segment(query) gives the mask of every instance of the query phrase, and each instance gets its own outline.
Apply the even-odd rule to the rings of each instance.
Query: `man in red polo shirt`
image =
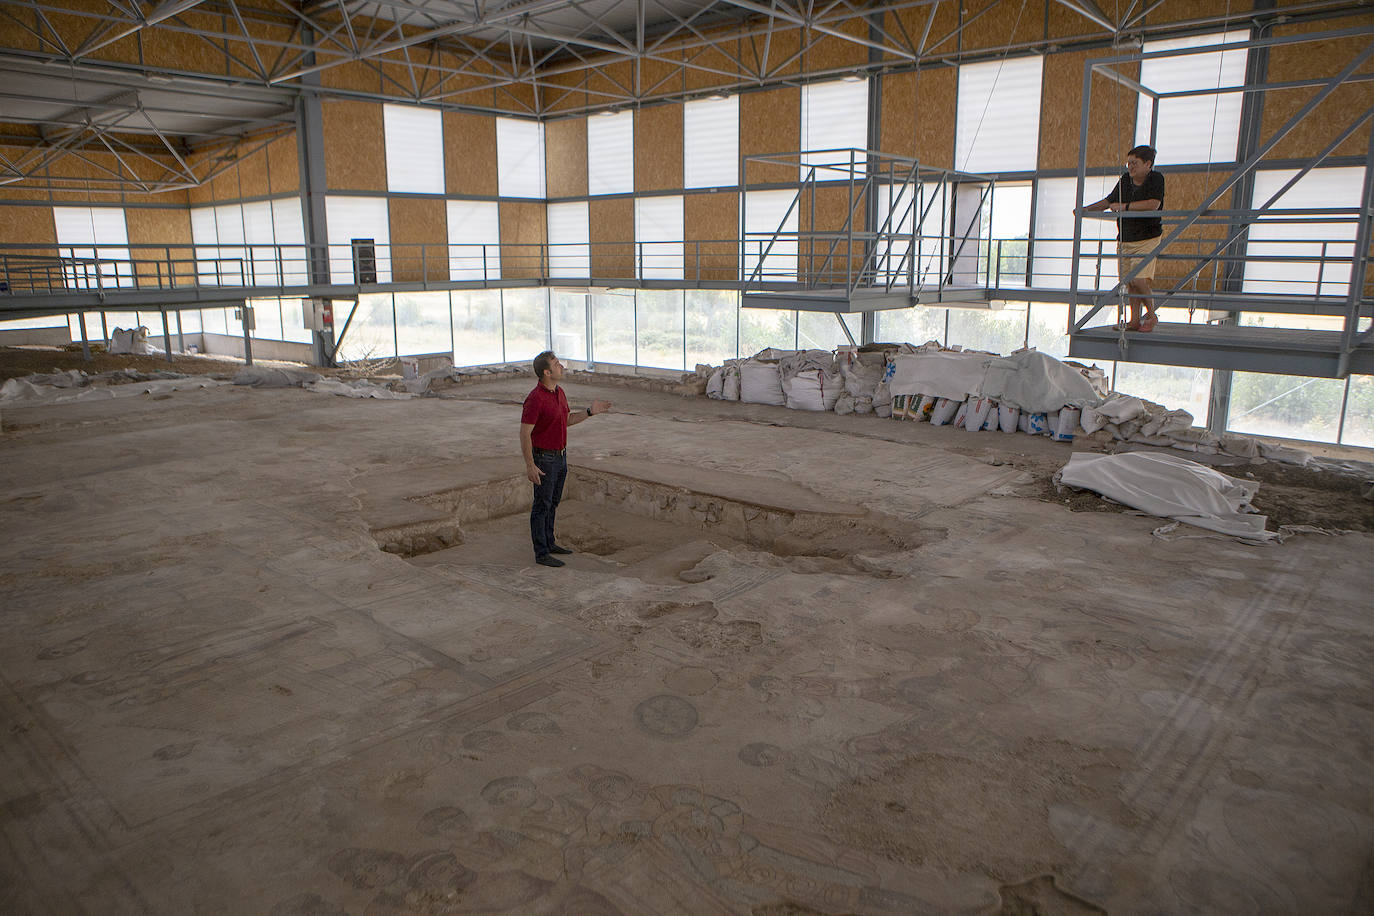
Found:
[[[557,544],[554,535],[556,509],[560,501],[567,473],[565,453],[568,427],[611,409],[611,402],[602,400],[593,401],[590,407],[570,411],[564,390],[557,384],[565,375],[564,367],[552,351],[544,351],[534,358],[533,367],[539,382],[524,401],[520,432],[520,439],[528,478],[534,485],[533,502],[530,517],[531,533],[536,563],[558,568],[565,564],[554,554],[571,554],[571,550]]]

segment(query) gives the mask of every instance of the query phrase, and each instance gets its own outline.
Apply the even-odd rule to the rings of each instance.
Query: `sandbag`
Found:
[[[740,367],[740,401],[750,403],[784,406],[786,399],[777,362],[773,360],[750,359],[743,362]]]
[[[1017,407],[1004,404],[999,404],[998,409],[998,428],[1003,432],[1012,433],[1017,431],[1021,411]]]
[[[113,354],[137,354],[146,355],[152,352],[151,348],[148,343],[148,330],[144,325],[131,329],[114,328],[111,334],[109,352]]]
[[[983,429],[988,418],[989,413],[992,409],[992,402],[986,398],[977,398],[970,396],[966,403],[964,428],[969,431],[979,431]]]
[[[739,401],[741,394],[741,374],[738,365],[732,365],[725,368],[721,399],[729,401]]]
[[[957,401],[946,398],[938,398],[935,403],[930,416],[930,423],[935,426],[949,425],[956,415],[963,401]]]
[[[833,408],[842,390],[842,383],[838,372],[831,374],[818,369],[806,369],[783,379],[783,385],[787,408],[814,411],[829,411]]]

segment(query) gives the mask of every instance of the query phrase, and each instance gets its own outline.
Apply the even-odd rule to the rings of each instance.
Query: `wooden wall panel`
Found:
[[[906,31],[919,42],[921,35],[926,35],[924,53],[931,56],[951,54],[958,49],[959,3],[941,2],[928,7],[917,7],[896,11]],[[979,9],[986,4],[980,2]],[[931,8],[934,12],[932,19]]]
[[[1047,56],[1044,63],[1039,146],[1039,169],[1076,168],[1078,164],[1083,68],[1086,60],[1103,56],[1101,51],[1056,54]],[[1091,109],[1087,161],[1089,167],[1116,167],[1123,162],[1126,151],[1134,146],[1137,94],[1104,76],[1094,75],[1091,91]],[[1134,79],[1139,78],[1139,64],[1115,68]]]
[[[675,91],[684,91],[686,87],[681,67],[670,61],[678,61],[683,58],[682,52],[669,51],[659,55],[669,59],[669,61],[645,60],[641,64],[640,80],[642,89],[645,93],[663,93]]]
[[[1232,18],[1232,27],[1246,28],[1248,16],[1244,15],[1255,7],[1251,0],[1230,0],[1226,3],[1219,3],[1214,0],[1165,0],[1158,8],[1152,10],[1143,20],[1144,24],[1157,26],[1162,24],[1220,17],[1228,13]],[[1096,31],[1085,19],[1083,31]]]
[[[805,277],[813,273],[828,283],[846,275],[846,257],[850,260],[849,269],[857,270],[863,259],[862,241],[857,241],[851,247],[845,239],[827,238],[802,239],[799,255],[799,269]],[[800,209],[798,223],[801,233],[814,232],[838,235],[846,234],[845,222],[850,212],[849,188],[842,186],[822,186],[815,189],[813,205],[811,192],[804,192],[799,203]],[[866,224],[864,216],[864,204],[860,200],[853,228],[855,232],[863,231]]]
[[[241,197],[259,197],[269,195],[270,189],[268,158],[267,147],[262,147],[255,152],[240,159],[236,166],[238,182],[238,192]]]
[[[801,145],[800,130],[801,92],[799,88],[789,88],[747,93],[740,95],[740,152],[742,156],[798,151]],[[747,184],[766,182],[795,181],[798,173],[797,169],[751,162],[745,180]]]
[[[863,67],[868,63],[869,47],[831,35],[823,35],[806,51],[805,60],[807,70],[832,70]],[[836,30],[862,38],[868,39],[868,22],[861,18],[855,18],[841,22]]]
[[[471,73],[447,75],[436,88],[445,101],[456,104],[490,108],[493,104],[493,90],[489,88],[477,88],[484,84],[492,70],[490,65],[480,61],[469,63],[468,59],[449,52],[443,52],[439,59],[443,65],[451,70],[455,70],[467,64]]]
[[[733,192],[687,193],[684,198],[684,228],[688,243],[685,252],[685,275],[688,280],[733,281],[739,277],[739,195]]]
[[[546,206],[543,202],[502,200],[499,205],[499,213],[501,244],[501,270],[503,278],[513,279],[540,278],[543,274],[543,249],[532,246],[543,246],[547,241]]]
[[[701,68],[709,69],[686,68],[683,75],[684,87],[687,91],[704,90],[725,84],[727,78],[710,71],[719,71],[725,73],[737,73],[740,68],[735,60],[715,48],[693,49],[689,58]],[[737,40],[727,44],[733,54],[745,54],[744,42]]]
[[[757,35],[739,41],[740,56],[752,66],[759,62],[763,62],[765,71],[771,74],[792,75],[801,73],[801,34],[799,29],[775,31],[772,35]]]
[[[547,122],[545,129],[547,195],[551,198],[585,196],[588,192],[587,118],[571,118]]]
[[[636,113],[634,135],[634,176],[636,190],[664,190],[681,188],[684,182],[683,149],[684,135],[683,106],[679,102],[642,108]]]
[[[591,247],[591,269],[593,277],[599,279],[633,278],[635,274],[634,263],[634,206],[632,198],[615,198],[611,199],[594,199],[589,202],[589,223]]]
[[[295,134],[291,133],[277,139],[268,145],[267,150],[270,185],[270,193],[275,195],[290,194],[298,194],[300,190],[299,167],[299,153]]]
[[[964,0],[966,25],[961,36],[963,51],[972,51],[1003,47],[1007,45],[1038,40],[1043,34],[1043,12],[1045,0],[1040,3],[1007,3],[1000,0]],[[1103,31],[1099,25],[1093,31]],[[1084,24],[1089,25],[1085,18]]]
[[[917,73],[911,72],[886,74],[882,76],[878,149],[886,153],[916,158],[916,99]]]
[[[0,207],[0,242],[53,245],[52,249],[12,249],[0,247],[0,254],[15,254],[25,259],[33,257],[51,257],[57,255],[55,225],[51,207],[46,205],[26,205],[9,204]],[[40,284],[46,281],[35,275],[33,283]]]
[[[329,100],[324,102],[322,110],[325,157],[326,184],[329,191],[370,190],[386,191],[387,184],[382,105],[378,103],[346,100]]]
[[[1374,82],[1347,84],[1337,88],[1280,141],[1269,155],[1274,158],[1298,158],[1315,155],[1350,125],[1355,116],[1374,105]],[[1269,78],[1274,81],[1329,77],[1340,71],[1368,43],[1366,39],[1357,37],[1274,47],[1270,51]],[[1268,139],[1320,90],[1314,88],[1269,91],[1264,94],[1261,138]],[[1365,23],[1350,19],[1298,24],[1274,29],[1277,37],[1340,29]],[[1338,146],[1333,155],[1363,156],[1367,148],[1369,133],[1367,124]],[[1358,72],[1374,73],[1374,65],[1368,62]]]
[[[1182,261],[1161,260],[1156,269],[1155,287],[1167,289],[1196,265],[1196,256],[1211,250],[1212,245],[1206,245],[1204,240],[1211,238],[1220,241],[1218,234],[1224,230],[1217,226],[1193,226],[1165,250],[1165,254],[1185,256]],[[1229,170],[1206,172],[1185,172],[1172,170],[1165,165],[1161,170],[1166,177],[1165,208],[1169,210],[1191,210],[1201,205],[1211,191],[1216,189],[1229,174]],[[1206,290],[1213,289],[1219,268],[1216,264],[1209,264],[1197,279],[1196,288]],[[1230,206],[1230,191],[1214,206],[1224,208]],[[1163,228],[1166,236],[1172,232],[1172,225],[1166,221]],[[1195,285],[1190,281],[1188,289]]]
[[[437,198],[391,197],[389,201],[389,216],[392,274],[396,282],[412,282],[424,280],[446,280],[448,276],[447,251],[447,218],[445,201]]]
[[[160,245],[162,249],[132,249],[132,255],[137,263],[135,272],[139,287],[158,288],[195,285],[196,271],[189,211],[181,208],[126,208],[125,213],[126,228],[130,245]]]
[[[922,164],[942,168],[952,168],[954,158],[954,136],[957,105],[957,71],[953,68],[945,67],[918,71],[916,79],[916,103],[915,114],[916,156]]]
[[[498,195],[498,170],[496,124],[494,116],[457,112],[445,112],[443,116],[443,128],[445,151],[445,181],[447,193],[455,195],[494,196]]]
[[[341,64],[324,70],[320,76],[322,86],[327,89],[352,90],[362,92],[381,92],[382,82],[379,72],[368,62],[360,61]]]
[[[151,27],[140,31],[142,55],[149,65],[179,70],[219,74],[231,73],[237,76],[247,77],[251,73],[241,66],[233,65],[231,70],[226,70],[226,58],[220,44],[192,34]],[[224,24],[220,17],[191,10],[182,14],[179,19],[192,27],[218,32],[223,30]],[[248,60],[252,58],[244,44],[230,45],[233,51],[243,53]],[[133,44],[136,56],[140,46]]]

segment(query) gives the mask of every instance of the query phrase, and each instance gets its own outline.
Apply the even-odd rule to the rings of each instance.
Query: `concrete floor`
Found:
[[[515,435],[525,380],[460,387],[443,398],[388,402],[233,388],[5,411],[0,450],[0,676],[0,911],[8,913],[1186,913],[1356,913],[1374,909],[1374,564],[1374,535],[1302,536],[1266,549],[1220,539],[1152,540],[1157,521],[1118,512],[1077,512],[1035,497],[1031,470],[1064,462],[1069,447],[1039,440],[569,384],[573,403],[608,396],[618,409],[571,430],[574,479],[559,532],[578,551],[561,571],[531,564]]]

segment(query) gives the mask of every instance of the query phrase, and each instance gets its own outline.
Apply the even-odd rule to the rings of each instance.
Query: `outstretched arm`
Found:
[[[587,408],[570,409],[568,417],[568,425],[572,426],[584,421],[591,416],[601,414],[610,410],[612,406],[611,402],[603,400],[596,400]]]

